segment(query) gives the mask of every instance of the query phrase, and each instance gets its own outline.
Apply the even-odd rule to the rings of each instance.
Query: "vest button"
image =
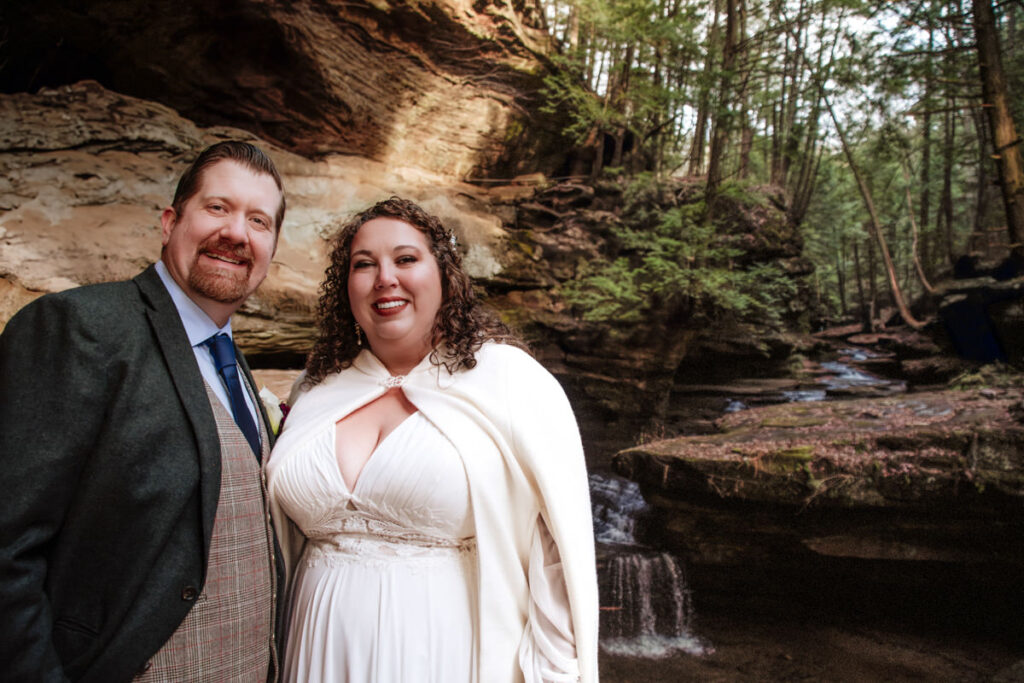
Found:
[[[181,593],[181,598],[186,601],[194,601],[197,597],[198,593],[195,587],[191,586],[186,586]]]

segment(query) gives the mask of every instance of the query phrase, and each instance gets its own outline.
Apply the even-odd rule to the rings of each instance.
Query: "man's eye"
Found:
[[[252,220],[260,226],[264,228],[269,228],[269,221],[265,218],[258,216],[252,218]]]

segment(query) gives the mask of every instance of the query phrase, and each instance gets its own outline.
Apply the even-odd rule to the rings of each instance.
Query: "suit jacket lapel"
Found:
[[[174,303],[157,274],[153,265],[134,278],[147,306],[146,313],[180,400],[191,423],[195,435],[200,469],[200,491],[204,536],[204,557],[208,557],[210,540],[220,492],[220,443],[215,420],[195,357]]]

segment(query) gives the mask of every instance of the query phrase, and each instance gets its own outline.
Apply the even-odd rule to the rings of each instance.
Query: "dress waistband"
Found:
[[[309,566],[357,563],[374,563],[412,562],[418,564],[451,561],[471,552],[476,549],[476,539],[472,537],[460,540],[423,537],[401,539],[361,534],[338,534],[332,537],[310,539],[304,554],[304,562]]]
[[[309,537],[304,559],[311,564],[374,560],[385,561],[442,559],[460,555],[474,549],[476,545],[475,537],[457,538],[438,536],[411,529],[383,520],[353,514],[334,520],[323,528],[306,530]]]

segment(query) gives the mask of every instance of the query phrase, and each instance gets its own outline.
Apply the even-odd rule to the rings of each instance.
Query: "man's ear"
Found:
[[[162,244],[166,246],[177,220],[177,214],[173,207],[169,206],[162,211],[160,219],[162,230]]]

